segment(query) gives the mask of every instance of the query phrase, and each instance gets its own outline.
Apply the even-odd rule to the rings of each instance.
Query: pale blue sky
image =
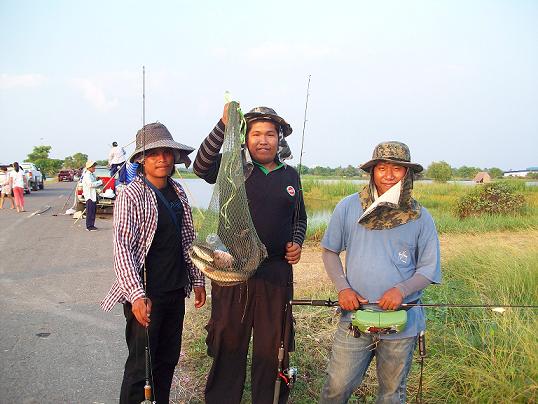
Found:
[[[132,141],[141,123],[141,66],[146,65],[146,123],[158,120],[166,125],[177,140],[197,148],[221,115],[224,90],[229,90],[246,110],[257,105],[271,106],[290,122],[295,131],[289,139],[298,162],[307,79],[312,77],[303,161],[305,165],[352,166],[368,160],[375,145],[382,140],[401,140],[410,146],[413,159],[427,166],[433,161],[445,160],[453,166],[469,165],[515,169],[538,166],[538,1],[425,0],[391,1],[231,1],[48,1],[0,0],[0,163],[23,160],[36,144],[52,145],[52,158],[62,158],[80,151],[95,159],[105,158],[113,139],[123,145]]]

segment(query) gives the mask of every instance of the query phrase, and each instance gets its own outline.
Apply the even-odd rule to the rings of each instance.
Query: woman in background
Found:
[[[19,166],[18,162],[14,162],[13,165],[14,170],[10,172],[10,184],[12,188],[15,200],[15,205],[18,212],[25,212],[24,205],[24,189],[26,178],[23,169]]]
[[[2,171],[5,175],[4,179],[2,182],[2,188],[0,196],[0,209],[3,209],[4,199],[6,197],[10,199],[11,203],[11,209],[14,209],[15,207],[14,201],[12,195],[12,191],[10,181],[10,177],[8,173],[7,172],[7,168],[3,167],[1,169]]]

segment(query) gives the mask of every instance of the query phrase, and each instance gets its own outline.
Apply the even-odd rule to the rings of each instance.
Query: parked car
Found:
[[[59,182],[66,181],[70,182],[74,181],[75,174],[73,170],[61,170],[58,174],[58,180]]]
[[[33,191],[37,191],[39,189],[44,189],[44,181],[45,177],[37,167],[33,163],[23,162],[25,163],[20,163],[20,167],[23,168],[27,176],[29,182],[29,186]]]
[[[114,206],[116,189],[115,184],[115,179],[110,177],[110,173],[108,167],[104,166],[97,166],[94,174],[96,178],[101,180],[103,184],[97,190],[97,207],[103,208]],[[79,180],[75,191],[77,203],[76,206],[76,210],[83,210],[86,202],[83,195],[82,182],[83,174]]]

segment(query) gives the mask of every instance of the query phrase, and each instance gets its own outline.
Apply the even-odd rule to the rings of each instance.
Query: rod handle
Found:
[[[421,358],[427,357],[426,356],[426,349],[425,332],[423,331],[421,331],[418,337],[418,342],[419,354]]]

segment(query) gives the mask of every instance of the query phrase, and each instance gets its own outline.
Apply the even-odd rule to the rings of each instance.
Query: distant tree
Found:
[[[438,162],[433,162],[428,166],[427,171],[427,175],[434,180],[440,182],[446,182],[452,178],[452,169],[450,165],[444,161]]]
[[[64,168],[68,168],[77,169],[84,167],[85,164],[88,159],[88,155],[79,152],[65,158],[63,164]]]
[[[341,177],[345,175],[344,173],[344,169],[340,166],[334,169],[333,174],[336,176]]]
[[[488,170],[488,172],[492,178],[502,178],[504,174],[503,170],[499,169],[501,168],[493,167]]]
[[[344,170],[344,175],[347,177],[353,177],[359,175],[358,171],[359,171],[357,167],[350,165],[348,165]]]
[[[334,173],[335,169],[331,169],[330,167],[326,167],[316,166],[311,170],[311,174],[321,176],[327,176],[334,175]]]
[[[108,160],[96,160],[97,165],[100,166],[107,166],[108,164]]]
[[[462,166],[456,170],[454,175],[457,177],[464,179],[473,179],[479,172],[483,171],[482,169],[475,167]]]
[[[310,169],[305,165],[302,165],[298,164],[295,168],[301,175],[308,174],[310,173]]]
[[[49,154],[52,148],[51,146],[45,145],[40,146],[34,146],[33,151],[28,154],[27,159],[23,160],[26,162],[30,162],[34,164],[47,176],[51,176],[55,175],[62,166],[63,162],[62,160],[49,158]]]
[[[36,164],[37,164],[37,162],[41,160],[47,159],[49,158],[49,154],[52,148],[51,146],[45,145],[47,146],[44,145],[40,146],[34,146],[33,151],[29,153],[25,162],[30,162]]]

